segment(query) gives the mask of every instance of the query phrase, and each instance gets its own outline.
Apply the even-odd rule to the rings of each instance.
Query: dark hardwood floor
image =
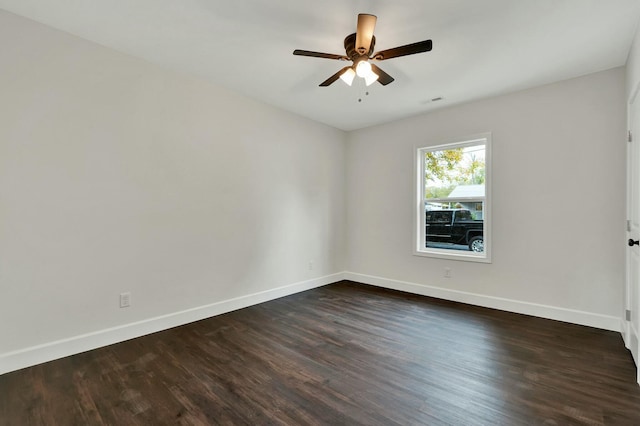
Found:
[[[214,425],[307,425],[640,425],[640,389],[635,382],[635,366],[618,333],[438,300],[343,281],[206,320],[0,376],[0,425]]]

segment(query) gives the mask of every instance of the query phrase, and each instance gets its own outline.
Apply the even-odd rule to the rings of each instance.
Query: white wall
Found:
[[[625,236],[625,83],[624,68],[612,70],[508,95],[463,105],[416,117],[351,133],[347,143],[348,223],[347,254],[350,277],[365,282],[489,306],[619,330],[623,307]],[[412,208],[414,204],[413,165],[414,147],[434,145],[483,132],[493,132],[493,264],[482,264],[412,256],[413,226]],[[452,279],[444,278],[444,267],[451,267]]]
[[[277,296],[289,292],[278,288],[293,284],[291,291],[336,280],[331,275],[344,270],[344,133],[254,101],[199,80],[182,76],[21,18],[0,11],[0,373],[16,367],[32,348],[46,347],[31,363],[66,354],[63,350],[45,353],[47,345],[155,318],[249,295]],[[120,310],[118,294],[127,291],[132,293],[132,307]],[[96,345],[108,343],[108,339],[94,339]]]

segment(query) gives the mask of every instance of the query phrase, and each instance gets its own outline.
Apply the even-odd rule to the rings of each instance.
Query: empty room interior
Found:
[[[445,0],[292,2],[288,1],[87,1],[0,0],[0,425],[127,424],[640,425],[639,347],[640,323],[640,57],[640,2],[636,0]]]

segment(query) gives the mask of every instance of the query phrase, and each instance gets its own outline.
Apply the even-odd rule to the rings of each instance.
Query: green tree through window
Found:
[[[467,185],[484,184],[485,180],[485,166],[484,155],[478,156],[478,150],[474,146],[469,148],[458,148],[446,150],[430,151],[424,153],[425,168],[424,180],[425,178],[425,198],[429,199],[434,198],[447,198],[452,191],[459,185]],[[484,147],[481,152],[484,153]]]

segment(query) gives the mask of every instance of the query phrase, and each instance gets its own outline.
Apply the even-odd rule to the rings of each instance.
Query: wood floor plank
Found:
[[[176,328],[0,376],[0,425],[15,425],[415,425],[640,425],[640,389],[634,381],[636,368],[618,333],[423,297],[344,281]]]

